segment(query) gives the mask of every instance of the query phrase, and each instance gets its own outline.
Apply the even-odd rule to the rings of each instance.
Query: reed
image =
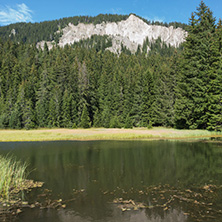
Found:
[[[20,161],[17,161],[15,158],[7,156],[6,157],[0,156],[0,175],[1,173],[0,180],[0,197],[5,200],[9,200],[10,199],[10,195],[14,189],[19,189],[19,187],[22,187],[24,180],[25,182],[27,164]]]

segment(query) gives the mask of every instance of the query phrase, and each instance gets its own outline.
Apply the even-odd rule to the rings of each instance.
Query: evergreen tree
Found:
[[[49,99],[51,98],[50,93],[50,83],[49,72],[46,70],[44,70],[41,74],[40,82],[39,85],[40,85],[38,90],[37,92],[37,96],[36,101],[37,99],[36,106],[36,112],[38,124],[38,126],[43,127],[49,126],[48,125],[49,106]]]
[[[64,93],[62,101],[62,126],[65,127],[71,127],[73,126],[72,117],[72,95],[69,95],[67,89]]]
[[[84,105],[81,117],[79,126],[83,128],[89,128],[91,124],[90,123],[89,113],[88,112],[87,107],[88,106]]]
[[[163,126],[175,126],[181,128],[199,128],[213,130],[220,130],[222,123],[222,87],[222,39],[221,20],[216,27],[212,13],[202,1],[197,10],[190,19],[189,34],[183,46],[174,53],[175,49],[166,45],[158,38],[154,43],[146,39],[135,55],[129,53],[127,49],[118,56],[105,49],[111,42],[107,36],[101,37],[95,36],[78,44],[68,45],[63,48],[56,46],[49,50],[45,43],[45,49],[37,49],[35,45],[29,44],[28,36],[23,37],[18,33],[12,41],[0,41],[0,128],[60,127],[82,127],[86,128],[91,126],[100,127],[122,127],[130,128],[134,126],[140,127]],[[95,18],[87,17],[72,20],[67,19],[61,20],[59,25],[60,31],[67,21],[73,21],[76,25],[79,21],[100,23],[103,19],[117,21],[119,17],[105,16],[101,15]],[[31,37],[36,40],[47,36],[39,31],[38,35]],[[24,24],[24,30],[31,26]],[[56,37],[52,35],[46,38],[52,39]],[[25,40],[28,44],[22,44]],[[182,47],[184,49],[180,57]],[[48,23],[44,24],[49,28]]]
[[[207,129],[210,130],[222,130],[222,21],[220,20],[219,20],[214,37],[214,41],[212,43],[211,48],[212,54],[210,62],[209,78],[207,88],[208,91],[207,96],[207,111],[205,115],[205,117],[207,124]]]
[[[94,127],[101,127],[101,116],[99,112],[99,109],[97,108],[94,115],[93,124]]]
[[[124,128],[133,128],[133,123],[131,117],[130,119],[130,114],[128,114],[125,120]]]
[[[18,105],[17,103],[11,113],[9,121],[9,128],[16,129],[20,129],[22,127],[21,122],[21,112],[18,106]]]
[[[35,127],[35,125],[34,118],[35,120],[33,105],[31,99],[30,99],[26,101],[24,110],[23,119],[23,127],[26,129],[31,129]]]
[[[207,103],[209,78],[210,72],[210,68],[212,52],[211,46],[214,40],[215,28],[215,19],[212,14],[209,8],[201,1],[196,13],[192,15],[190,21],[188,37],[187,36],[186,41],[184,44],[184,50],[181,65],[181,69],[178,81],[178,87],[176,105],[175,103],[176,113],[175,117],[176,121],[176,126],[180,128],[184,128],[197,129],[195,128],[206,129],[207,127],[207,119],[206,113],[208,112],[208,108]]]
[[[119,120],[117,115],[115,115],[111,118],[110,123],[110,128],[121,128]]]
[[[146,127],[151,124],[152,124],[153,120],[153,111],[154,93],[154,84],[152,75],[148,69],[144,74],[144,78],[142,95],[141,114],[141,126]]]
[[[19,128],[19,129],[24,127],[25,123],[24,121],[23,123],[24,118],[23,117],[25,110],[25,99],[26,101],[25,94],[25,84],[23,81],[22,83],[19,87],[18,95],[16,104],[15,108],[12,113],[13,115],[11,119],[12,122],[10,122],[11,126],[13,124],[15,124],[15,128]]]
[[[105,104],[101,113],[101,122],[103,127],[108,128],[110,127],[111,113],[111,108],[107,100],[107,98]]]
[[[159,68],[159,71],[155,73],[154,93],[155,95],[153,106],[153,123],[156,125],[169,127],[173,127],[174,125],[174,111],[175,97],[176,79],[177,73],[179,69],[178,66],[178,56],[176,52],[175,53],[175,54],[162,63]]]
[[[143,93],[142,95],[143,89],[144,80],[143,77],[143,71],[138,70],[138,72],[136,76],[135,74],[136,79],[135,77],[134,88],[133,86],[134,90],[133,103],[131,111],[131,116],[133,123],[134,126],[141,126],[141,119],[142,111],[142,107]],[[138,66],[137,69],[139,69]]]

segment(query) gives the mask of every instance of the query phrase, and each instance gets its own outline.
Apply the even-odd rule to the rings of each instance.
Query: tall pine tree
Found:
[[[178,81],[177,96],[175,107],[175,123],[178,128],[202,129],[206,129],[208,120],[206,114],[209,108],[208,103],[208,94],[209,78],[211,70],[210,64],[211,66],[212,50],[211,46],[214,42],[215,28],[215,19],[212,14],[212,13],[202,0],[197,10],[192,16],[190,20],[189,30],[188,35],[184,44],[184,49],[183,54]]]

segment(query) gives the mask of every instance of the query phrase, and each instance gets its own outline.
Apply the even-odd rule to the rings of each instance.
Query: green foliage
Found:
[[[80,23],[89,24],[93,23],[94,25],[99,24],[103,22],[116,22],[127,19],[129,15],[105,14],[100,14],[94,17],[88,16],[78,16],[63,18],[58,20],[39,22],[41,23],[17,23],[6,26],[0,27],[0,37],[3,41],[7,41],[9,39],[15,42],[26,43],[33,43],[35,44],[43,40],[50,41],[55,40],[58,44],[58,39],[62,34],[61,30],[65,27],[70,23],[77,25]],[[14,28],[15,32],[15,35],[11,34],[11,32]]]
[[[131,13],[141,19],[146,23],[149,25],[157,25],[167,27],[173,26],[175,28],[180,28],[185,29],[187,28],[187,24],[178,22],[174,22],[166,23],[165,21],[165,23],[157,21],[151,21],[137,15],[133,13]]]
[[[85,39],[78,41],[80,42],[75,42],[73,45],[74,49],[76,47],[83,47],[87,49],[94,49],[98,52],[99,51],[105,51],[105,49],[111,47],[112,45],[112,39],[108,36],[107,35],[101,36],[97,35],[93,35],[89,38]]]
[[[121,128],[121,126],[117,115],[116,115],[112,117],[110,121],[110,128]]]
[[[59,39],[62,35],[62,29],[70,23],[77,25],[80,23],[89,24],[100,24],[103,22],[118,22],[122,20],[126,20],[129,16],[129,15],[105,14],[100,14],[94,17],[90,16],[78,16],[63,18],[58,20],[39,22],[41,23],[19,23],[11,24],[7,26],[0,26],[0,37],[3,41],[7,41],[9,39],[15,42],[34,44],[43,40],[48,41],[52,41],[54,40],[57,44],[59,41]],[[186,29],[186,24],[175,22],[169,23],[169,24],[156,21],[156,22],[147,21],[147,20],[136,15],[138,17],[148,24],[164,26],[168,27],[172,26],[175,28],[182,27],[180,28]],[[10,32],[15,29],[15,35]],[[100,47],[98,43],[97,46]]]
[[[88,106],[84,105],[81,117],[79,126],[83,128],[89,128],[91,124],[90,123],[89,113],[88,112],[87,107]]]
[[[22,187],[23,183],[25,180],[25,173],[27,166],[27,164],[26,163],[22,163],[13,158],[0,156],[0,170],[1,174],[0,181],[0,197],[4,199],[4,200],[8,200],[10,199],[10,195],[12,190],[17,188]]]
[[[142,102],[141,107],[142,111],[141,114],[141,126],[146,127],[148,126],[153,119],[153,111],[154,105],[153,107],[154,99],[154,84],[153,77],[149,71],[146,71],[144,74],[142,88],[143,89],[142,94]]]
[[[94,116],[93,126],[95,127],[99,127],[103,124],[101,124],[101,118],[100,120],[101,116],[99,112],[98,108],[97,108],[95,113]]]
[[[128,114],[125,121],[124,128],[133,128],[133,126],[132,119],[131,119],[129,114]]]
[[[177,86],[177,97],[175,106],[176,110],[175,120],[176,118],[176,125],[178,128],[203,129],[216,129],[221,127],[221,98],[222,92],[221,83],[221,66],[220,59],[221,51],[220,44],[217,43],[222,37],[219,26],[216,29],[215,20],[209,8],[201,1],[200,5],[190,19],[189,32],[188,36],[184,45],[184,49],[179,72]]]
[[[13,128],[17,129],[24,128],[29,129],[39,127],[64,127],[73,128],[80,127],[87,128],[91,126],[98,127],[123,127],[127,128],[161,126],[197,129],[220,130],[222,126],[222,54],[222,31],[221,20],[216,27],[211,11],[202,1],[197,12],[191,18],[189,28],[189,35],[181,48],[177,49],[167,46],[158,38],[154,43],[146,39],[143,45],[139,47],[135,55],[128,52],[126,48],[118,55],[112,53],[106,49],[111,43],[107,36],[96,36],[73,45],[68,45],[63,48],[56,46],[50,50],[46,47],[43,51],[30,44],[16,43],[12,41],[0,41],[0,128]],[[118,21],[121,17],[105,16],[107,20]],[[92,22],[91,17],[81,17],[79,21]],[[100,22],[105,18],[101,15],[92,21]],[[60,29],[64,26],[61,20]]]

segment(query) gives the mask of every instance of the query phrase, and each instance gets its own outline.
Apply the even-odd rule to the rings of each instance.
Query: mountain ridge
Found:
[[[66,27],[59,31],[57,31],[57,34],[62,36],[59,38],[58,45],[63,48],[66,44],[70,44],[69,45],[84,39],[87,39],[94,35],[107,36],[111,37],[112,41],[112,46],[107,49],[115,53],[120,53],[122,45],[133,53],[137,52],[138,46],[142,46],[147,37],[150,42],[153,42],[159,38],[161,39],[161,41],[168,45],[176,48],[180,46],[180,44],[184,42],[187,32],[181,28],[174,28],[173,26],[167,27],[156,25],[150,25],[145,22],[140,18],[133,14],[129,14],[131,15],[125,20],[120,21],[116,22],[103,22],[99,24],[88,24],[80,23],[77,25],[70,23]],[[43,47],[46,42],[50,50],[56,43],[55,41],[42,41],[37,43],[37,47],[45,48]]]

